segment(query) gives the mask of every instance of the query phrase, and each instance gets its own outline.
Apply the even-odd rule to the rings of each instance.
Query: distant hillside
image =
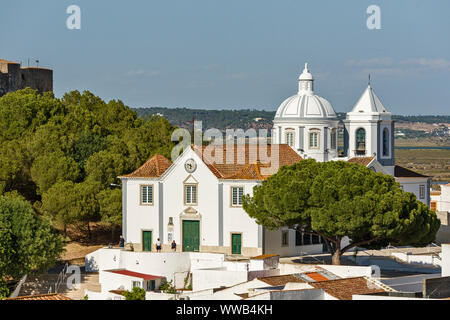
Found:
[[[190,128],[193,126],[189,122],[194,118],[202,121],[203,130],[210,128],[216,128],[222,131],[228,128],[234,129],[239,128],[246,130],[249,128],[253,128],[257,129],[261,128],[272,129],[272,121],[275,115],[275,111],[253,110],[248,109],[240,110],[209,110],[199,109],[177,108],[170,108],[154,107],[152,108],[140,108],[134,109],[140,117],[147,118],[151,115],[161,115],[171,122],[175,126],[186,128]],[[400,122],[448,123],[450,123],[450,116],[406,116],[394,115],[393,119]],[[345,113],[338,113],[338,119],[345,119]]]
[[[179,108],[162,108],[157,107],[153,108],[144,108],[134,109],[138,115],[144,118],[147,118],[151,115],[161,115],[171,122],[175,126],[186,128],[191,128],[192,126],[191,122],[193,118],[197,121],[202,121],[203,130],[210,128],[216,128],[222,131],[228,128],[240,128],[244,129],[253,128],[257,129],[264,128],[269,129],[272,127],[272,123],[275,113],[274,111],[252,110],[210,110]]]
[[[397,121],[408,122],[413,122],[434,123],[450,123],[450,116],[441,115],[437,116],[433,115],[420,115],[416,116],[412,115],[407,116],[397,115],[393,115],[393,120]]]
[[[140,117],[147,118],[151,115],[160,115],[164,117],[176,126],[186,128],[191,128],[192,126],[191,122],[193,118],[197,121],[202,121],[203,130],[210,128],[216,128],[224,132],[227,128],[234,129],[240,128],[246,130],[250,128],[259,129],[265,128],[270,130],[272,127],[272,121],[275,115],[275,111],[253,110],[248,109],[234,110],[209,110],[199,109],[177,108],[167,108],[156,107],[152,108],[138,108],[134,109]],[[345,114],[343,113],[338,115],[341,119],[345,118]]]

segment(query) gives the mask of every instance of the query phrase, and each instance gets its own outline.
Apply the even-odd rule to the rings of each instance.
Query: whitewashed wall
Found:
[[[201,269],[192,271],[192,287],[193,291],[205,290],[206,289],[217,288],[223,286],[228,287],[240,283],[248,281],[248,275],[247,271],[229,271],[224,268],[222,269]]]
[[[237,180],[231,181],[227,180],[223,180],[223,222],[224,226],[223,231],[223,245],[227,247],[231,247],[231,233],[237,233],[242,232],[242,247],[258,248],[258,226],[254,219],[249,217],[249,216],[242,207],[235,207],[231,206],[231,187],[244,187],[244,194],[253,195],[253,187],[259,184],[255,181],[253,182],[249,182],[245,180]]]
[[[428,206],[429,206],[429,188],[427,180],[427,178],[396,178],[396,181],[400,183],[403,188],[404,191],[414,193],[416,196],[417,200],[418,200],[424,203]],[[420,199],[420,185],[424,185],[424,198]]]
[[[296,235],[295,230],[289,229],[285,227],[274,231],[266,229],[264,230],[265,254],[277,254],[281,256],[293,256],[307,254],[318,254],[323,252],[323,244],[315,244],[309,245],[297,246],[295,241]],[[289,238],[287,246],[282,246],[282,230],[289,230]]]

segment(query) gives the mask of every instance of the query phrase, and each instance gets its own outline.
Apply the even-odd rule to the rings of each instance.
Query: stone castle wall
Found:
[[[2,60],[0,60],[0,96],[1,96],[7,93],[23,89],[27,87],[37,90],[42,94],[43,92],[53,91],[53,71],[50,69],[27,67],[29,68],[21,68],[20,64],[13,62]]]

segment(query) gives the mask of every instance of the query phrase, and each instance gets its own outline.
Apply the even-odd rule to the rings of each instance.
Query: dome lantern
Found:
[[[313,82],[314,80],[312,75],[309,71],[307,62],[305,65],[304,69],[302,73],[299,77],[299,89],[298,93],[301,94],[313,94]]]

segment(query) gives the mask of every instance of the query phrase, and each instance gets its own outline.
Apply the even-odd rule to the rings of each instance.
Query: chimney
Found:
[[[442,272],[441,276],[444,277],[449,277],[450,275],[450,244],[442,244],[441,247],[442,247],[441,258],[442,263],[441,264],[441,268]]]

